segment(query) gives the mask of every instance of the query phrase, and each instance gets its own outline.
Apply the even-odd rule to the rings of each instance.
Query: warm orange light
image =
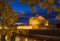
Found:
[[[42,25],[44,26],[48,26],[48,20],[47,20],[42,16],[38,16],[34,17],[31,17],[29,20],[29,25],[33,25],[32,26],[37,28],[38,27]]]
[[[1,29],[2,29],[1,25],[0,28]]]
[[[47,20],[44,25],[47,26],[49,26],[48,20]]]
[[[32,29],[34,27],[32,26],[17,26],[17,29]]]
[[[29,19],[29,25],[34,25],[39,24],[38,20],[36,18],[32,17]]]
[[[18,36],[16,36],[15,39],[15,41],[20,41],[20,37]]]

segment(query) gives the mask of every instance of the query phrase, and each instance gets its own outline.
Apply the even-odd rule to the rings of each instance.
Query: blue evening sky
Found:
[[[22,12],[22,11],[26,13],[24,14],[29,14],[31,11],[32,10],[28,4],[21,4],[20,5],[19,0],[13,0],[13,4],[12,2],[9,1],[11,0],[7,0],[8,3],[11,7],[16,13]],[[47,9],[43,9],[41,8],[37,5],[36,4],[36,9],[37,11],[35,12],[39,13],[40,11],[40,15],[44,16],[45,17],[51,22],[52,22],[56,21],[56,22],[57,24],[57,20],[55,18],[55,16],[59,13],[55,13],[52,11],[54,13],[49,14],[45,14],[48,10]],[[60,6],[57,2],[57,0],[55,0],[55,3],[53,3],[57,6]],[[27,17],[26,15],[25,17]],[[43,3],[43,0],[42,1]],[[29,17],[30,17],[30,16],[29,15]]]

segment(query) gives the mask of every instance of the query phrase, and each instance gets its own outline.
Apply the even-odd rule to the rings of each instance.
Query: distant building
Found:
[[[39,27],[48,26],[48,22],[44,17],[40,16],[35,16],[37,17],[31,17],[29,20],[29,25],[33,26],[35,28],[33,29],[38,29]]]

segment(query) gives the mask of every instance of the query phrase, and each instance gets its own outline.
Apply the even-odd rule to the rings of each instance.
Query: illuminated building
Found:
[[[22,25],[24,26],[17,26],[17,28],[18,30],[23,29],[33,29],[33,26],[29,26],[25,25],[26,26]]]
[[[39,29],[39,27],[48,26],[48,22],[45,18],[41,16],[36,16],[38,17],[31,17],[29,20],[29,25],[33,26],[34,28],[32,29]]]

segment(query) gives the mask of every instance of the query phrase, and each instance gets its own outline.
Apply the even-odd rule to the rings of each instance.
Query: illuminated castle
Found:
[[[49,21],[45,19],[45,18],[41,16],[37,16],[35,17],[31,17],[29,20],[29,25],[33,26],[33,29],[39,29],[39,27],[48,26],[49,26],[48,22]]]

